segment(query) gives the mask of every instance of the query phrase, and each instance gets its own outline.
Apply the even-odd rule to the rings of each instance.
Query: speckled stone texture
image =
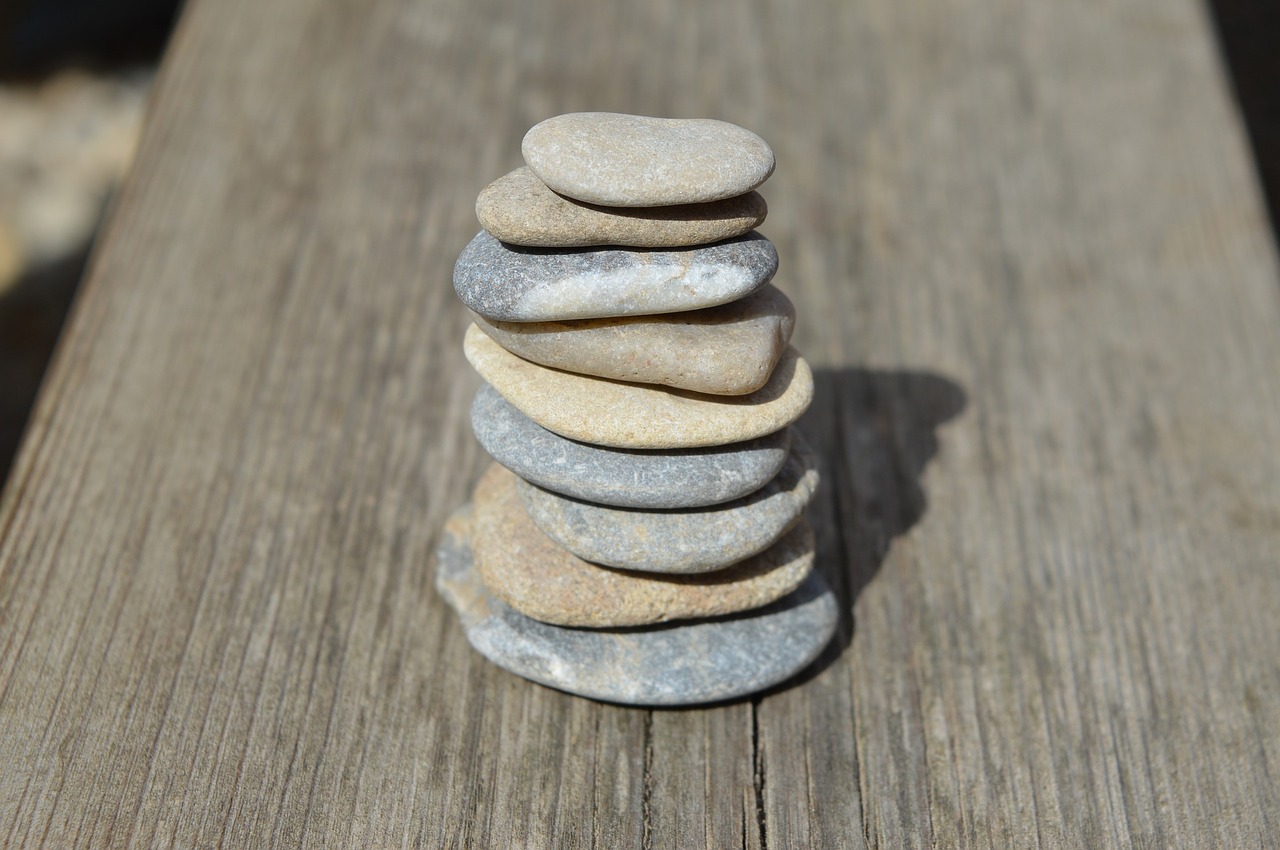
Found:
[[[526,167],[521,167],[488,185],[480,194],[476,203],[476,215],[484,229],[502,242],[529,247],[567,248],[609,245],[654,248],[702,245],[742,235],[764,223],[768,206],[757,191],[711,203],[639,208],[607,207],[576,201],[553,192]]]
[[[519,322],[556,321],[677,312],[718,305],[744,297],[768,282],[779,268],[774,245],[757,232],[702,247],[667,250],[605,248],[558,250],[509,246],[482,230],[463,250],[455,265],[453,279],[457,295],[475,312],[491,320]]]
[[[436,588],[459,616],[470,644],[490,661],[515,674],[551,687],[602,701],[641,706],[681,706],[728,700],[756,693],[788,679],[812,663],[835,634],[839,613],[836,598],[815,570],[796,591],[766,607],[726,618],[622,630],[571,629],[545,624],[519,614],[487,592],[473,567],[468,508],[456,512],[445,525],[437,558]]]
[[[525,359],[558,369],[630,382],[656,384],[716,395],[742,395],[760,389],[767,381],[787,345],[794,327],[795,315],[791,301],[773,285],[767,285],[740,300],[702,310],[653,316],[533,323],[491,322],[477,315],[475,324],[504,348]]]
[[[530,129],[522,141],[522,152],[527,165],[545,184],[558,193],[585,202],[610,206],[640,207],[709,202],[740,195],[756,188],[773,173],[775,162],[773,151],[758,135],[732,124],[712,119],[669,119],[610,113],[572,113],[549,118]]]
[[[515,407],[538,424],[565,437],[602,446],[631,449],[664,449],[718,446],[749,440],[780,430],[800,417],[813,399],[813,379],[808,364],[789,346],[765,386],[756,392],[741,396],[716,396],[579,375],[543,367],[508,352],[473,324],[466,333],[463,352],[482,377]]]
[[[819,482],[816,459],[797,433],[790,456],[777,477],[759,491],[729,503],[699,509],[654,511],[611,507],[573,499],[519,481],[517,490],[531,520],[541,531],[574,554],[585,560],[622,569],[678,574],[692,574],[722,569],[767,549],[799,521]]]
[[[813,559],[813,534],[803,522],[766,551],[723,570],[695,575],[666,575],[603,568],[574,556],[541,532],[529,518],[516,491],[517,476],[497,464],[492,464],[477,486],[473,496],[473,550],[476,567],[487,590],[519,612],[543,622],[576,627],[615,627],[645,625],[673,620],[722,615],[760,607],[793,591],[811,571]]]
[[[536,424],[499,395],[493,388],[485,384],[477,394],[470,411],[473,430],[480,443],[495,460],[523,478],[555,492],[598,503],[632,508],[689,508],[722,503],[756,491],[776,475],[787,458],[793,436],[790,428],[753,440],[726,446],[683,450],[634,451],[604,448],[566,439]]]

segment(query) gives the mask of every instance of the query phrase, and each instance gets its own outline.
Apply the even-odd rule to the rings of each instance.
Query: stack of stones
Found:
[[[527,164],[484,188],[476,203],[482,230],[462,252],[454,271],[454,288],[476,317],[465,338],[465,356],[486,381],[472,407],[473,432],[494,459],[466,506],[447,523],[439,561],[438,588],[459,614],[474,648],[505,669],[553,687],[611,702],[651,705],[693,704],[739,697],[785,680],[813,661],[835,632],[835,597],[813,570],[814,536],[803,514],[819,480],[815,460],[793,425],[811,402],[814,383],[807,363],[788,345],[796,317],[789,299],[770,283],[779,263],[773,244],[753,230],[766,218],[766,203],[755,190],[774,170],[774,154],[759,136],[726,122],[582,113],[549,118],[528,132],[521,147]]]

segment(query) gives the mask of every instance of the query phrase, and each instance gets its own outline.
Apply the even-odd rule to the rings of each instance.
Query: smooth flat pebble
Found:
[[[482,227],[497,239],[513,245],[555,248],[600,246],[608,245],[656,248],[702,245],[742,235],[763,224],[768,209],[764,198],[755,191],[711,203],[639,208],[607,207],[574,200],[551,191],[526,165],[490,183],[477,197],[476,214]]]
[[[768,606],[731,617],[642,628],[614,630],[573,629],[549,625],[521,615],[487,592],[473,566],[469,510],[464,506],[445,525],[437,557],[436,588],[458,615],[470,645],[493,663],[517,675],[553,688],[606,702],[642,706],[694,705],[743,697],[785,681],[811,664],[834,636],[840,613],[835,596],[815,570],[797,590]]]
[[[780,290],[770,284],[737,301],[701,310],[665,315],[534,323],[491,322],[477,315],[476,325],[507,350],[527,360],[566,371],[631,382],[663,385],[716,395],[744,395],[764,386],[790,340],[795,322],[794,306]]]
[[[539,425],[570,439],[608,447],[632,449],[667,449],[718,446],[745,441],[778,431],[801,417],[813,398],[813,376],[807,363],[789,345],[764,388],[743,396],[716,396],[574,374],[538,365],[508,352],[473,324],[467,329],[463,353],[479,374],[514,406]]]
[[[675,574],[693,574],[721,570],[768,549],[800,520],[820,481],[816,459],[797,433],[790,456],[778,475],[760,491],[722,505],[688,510],[645,510],[618,508],[572,499],[519,480],[517,489],[531,521],[549,537],[583,560],[623,569]]]
[[[774,172],[775,160],[772,150],[758,135],[736,125],[713,119],[675,119],[597,112],[563,114],[543,121],[529,130],[522,141],[522,153],[529,168],[551,189],[570,198],[605,206],[642,207],[709,202],[740,195],[756,188]]]
[[[672,576],[603,568],[573,555],[540,531],[527,514],[516,489],[519,478],[495,462],[482,477],[473,494],[473,549],[476,568],[488,591],[519,612],[540,621],[572,627],[617,627],[647,625],[674,620],[723,615],[761,607],[795,590],[812,568],[814,548],[813,534],[807,523],[802,523],[766,551],[726,569],[704,574]]]
[[[778,270],[778,257],[774,245],[756,232],[710,245],[672,250],[607,248],[559,250],[508,246],[483,230],[463,250],[454,267],[453,282],[457,294],[470,309],[491,320],[518,322],[556,321],[679,312],[718,305],[744,297],[767,283]]]
[[[688,508],[719,504],[756,491],[776,475],[787,458],[792,438],[792,429],[784,429],[747,442],[701,449],[649,451],[610,449],[566,439],[530,420],[486,383],[476,395],[470,412],[474,435],[493,459],[523,478],[552,491],[598,503],[633,508]]]

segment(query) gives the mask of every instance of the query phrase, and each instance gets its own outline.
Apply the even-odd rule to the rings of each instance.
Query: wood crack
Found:
[[[645,712],[643,731],[643,783],[641,809],[643,826],[642,839],[642,850],[652,850],[652,801],[654,784],[653,779],[653,711]]]
[[[765,765],[760,740],[759,706],[761,701],[758,696],[751,701],[753,782],[755,810],[755,818],[759,839],[759,846],[764,850],[768,849],[764,793],[766,778]]]

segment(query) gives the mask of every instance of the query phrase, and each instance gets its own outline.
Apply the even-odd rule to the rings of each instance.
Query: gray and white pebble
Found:
[[[521,480],[517,488],[530,518],[546,535],[583,560],[623,569],[679,574],[708,572],[730,566],[769,548],[799,520],[819,482],[816,459],[797,433],[794,437],[790,456],[777,476],[759,491],[725,504],[689,510],[646,510],[618,508],[574,499],[554,493]]]
[[[701,507],[726,502],[757,491],[774,478],[787,458],[792,439],[790,427],[747,442],[701,449],[673,450],[637,450],[611,449],[570,440],[537,425],[485,383],[475,397],[471,410],[472,429],[482,446],[495,460],[521,477],[551,491],[600,504],[649,509]]]
[[[775,168],[774,152],[758,135],[734,124],[712,119],[671,119],[612,113],[566,113],[543,121],[529,130],[522,141],[522,153],[529,168],[552,190],[583,202],[612,206],[639,207],[710,202],[747,193],[766,181]]]
[[[785,681],[812,663],[835,634],[839,613],[835,596],[815,571],[791,594],[765,607],[730,617],[664,626],[611,630],[588,630],[550,626],[517,613],[487,592],[474,570],[471,553],[469,507],[462,508],[447,521],[438,553],[436,588],[458,615],[470,644],[493,663],[517,675],[563,691],[607,702],[645,706],[692,705],[739,698]]]
[[[454,289],[467,306],[487,319],[517,322],[553,321],[678,312],[719,305],[744,297],[769,282],[778,269],[778,256],[772,242],[756,233],[696,248],[668,250],[629,249],[563,250],[509,246],[482,230],[463,250],[454,268]]]

